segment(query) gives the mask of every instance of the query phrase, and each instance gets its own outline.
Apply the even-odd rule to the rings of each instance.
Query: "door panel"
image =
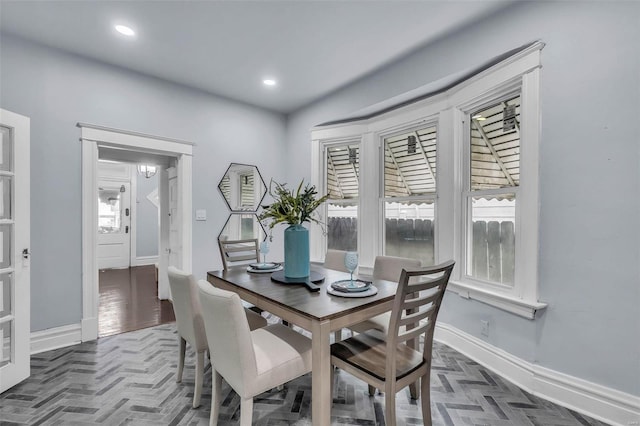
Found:
[[[14,113],[0,109],[0,394],[29,376],[30,372],[30,256],[29,244],[30,236],[29,224],[30,220],[29,155],[29,119]]]
[[[131,233],[130,208],[130,182],[103,181],[99,181],[98,200],[98,251],[97,256],[99,269],[112,268],[127,268],[130,264],[130,237]]]

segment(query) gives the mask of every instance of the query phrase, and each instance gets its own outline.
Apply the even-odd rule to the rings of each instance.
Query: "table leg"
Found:
[[[330,426],[332,399],[330,382],[331,378],[330,370],[331,366],[330,361],[330,323],[326,321],[321,323],[315,321],[312,325],[312,398],[312,422],[313,426]]]

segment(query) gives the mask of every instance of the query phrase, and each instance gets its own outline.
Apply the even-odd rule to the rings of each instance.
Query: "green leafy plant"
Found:
[[[267,221],[270,229],[279,223],[286,223],[290,225],[297,225],[307,222],[313,222],[321,224],[320,220],[313,215],[314,211],[328,198],[328,194],[316,199],[317,194],[315,185],[308,184],[304,185],[304,178],[299,184],[296,191],[290,190],[283,184],[276,182],[272,179],[269,186],[269,193],[274,201],[272,204],[262,206],[263,210],[258,217],[262,221]]]

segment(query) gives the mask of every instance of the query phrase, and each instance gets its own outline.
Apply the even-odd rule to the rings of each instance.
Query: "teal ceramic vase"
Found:
[[[287,278],[301,278],[308,277],[310,273],[309,237],[309,233],[308,229],[301,225],[290,225],[284,232],[284,276]]]

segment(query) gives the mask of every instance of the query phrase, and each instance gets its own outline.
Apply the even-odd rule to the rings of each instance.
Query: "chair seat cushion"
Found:
[[[362,371],[383,381],[385,380],[385,370],[387,347],[386,340],[386,336],[378,331],[372,330],[357,335],[331,345],[331,355]],[[396,379],[399,380],[422,366],[425,362],[421,353],[403,344],[398,344],[396,351]]]
[[[278,385],[289,381],[311,371],[311,358],[312,348],[310,339],[291,329],[280,324],[275,324],[252,331],[251,336],[255,352],[257,372],[257,377],[251,391],[254,395]]]

